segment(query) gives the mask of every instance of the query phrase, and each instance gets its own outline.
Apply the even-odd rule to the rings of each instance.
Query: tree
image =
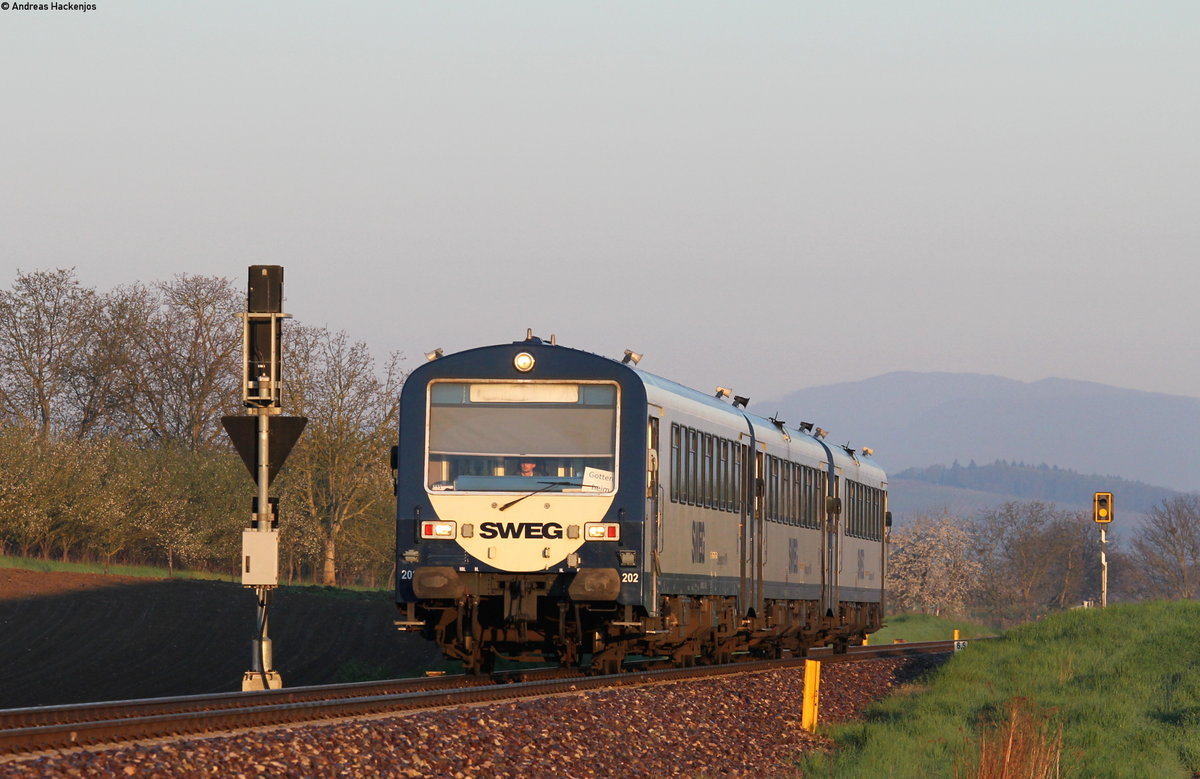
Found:
[[[888,592],[895,606],[901,609],[938,614],[943,612],[960,613],[977,582],[980,566],[970,555],[971,537],[966,524],[960,519],[947,514],[939,517],[922,516],[892,534],[887,580]]]
[[[1141,531],[1133,541],[1133,558],[1147,580],[1152,593],[1160,597],[1194,599],[1200,592],[1200,495],[1190,494],[1167,499],[1151,509]]]
[[[45,440],[61,420],[68,377],[79,355],[88,348],[98,308],[97,297],[93,289],[82,287],[72,268],[50,271],[19,272],[12,289],[0,292],[0,407],[11,422],[36,429]]]
[[[136,382],[129,380],[138,373],[134,364],[134,346],[145,338],[147,323],[159,304],[148,290],[140,285],[132,285],[98,296],[83,348],[76,351],[66,369],[66,390],[68,409],[64,421],[65,431],[77,438],[123,433],[122,420],[131,417],[130,411],[137,402]]]
[[[0,537],[6,550],[10,547],[21,556],[29,556],[33,549],[48,543],[53,534],[50,505],[53,501],[52,491],[62,483],[54,481],[55,465],[53,455],[35,430],[9,426],[0,429]]]
[[[347,525],[367,517],[383,503],[390,502],[392,494],[387,452],[396,430],[400,384],[399,355],[392,355],[379,375],[367,346],[361,342],[351,343],[344,331],[334,334],[323,328],[292,326],[285,333],[286,393],[284,403],[287,413],[305,416],[310,420],[281,477],[281,512],[285,517],[293,511],[301,516],[295,527],[321,528],[322,582],[331,586],[337,584],[338,542]],[[293,538],[292,545],[302,549],[305,543]]]
[[[1064,609],[1099,591],[1099,564],[1098,539],[1089,516],[1082,513],[1065,511],[1040,502],[1010,502],[976,517],[973,531],[974,555],[981,565],[980,602],[1000,620],[1008,622],[1023,621],[1052,609]]]
[[[226,446],[219,418],[236,410],[240,402],[241,364],[241,324],[236,314],[244,308],[244,298],[236,293],[228,278],[179,274],[173,280],[155,285],[155,305],[132,346],[130,357],[124,364],[123,394],[131,399],[124,427],[129,437],[153,443],[170,443],[192,450]]]

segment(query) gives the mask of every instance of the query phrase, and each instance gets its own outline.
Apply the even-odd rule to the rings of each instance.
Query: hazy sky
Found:
[[[761,401],[800,388],[903,370],[993,373],[1026,381],[1055,376],[1200,397],[1197,296],[1200,279],[1200,3],[1194,2],[616,2],[148,2],[97,0],[93,11],[0,10],[0,287],[22,270],[75,266],[83,282],[103,288],[185,272],[229,276],[242,288],[248,264],[285,265],[287,309],[299,321],[344,330],[382,351],[402,349],[412,368],[435,346],[450,351],[521,338],[527,326],[562,343],[618,357],[628,347],[647,354],[642,367],[705,390],[720,383]]]

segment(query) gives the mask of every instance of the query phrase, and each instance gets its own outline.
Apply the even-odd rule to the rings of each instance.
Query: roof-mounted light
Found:
[[[525,352],[521,352],[514,357],[513,364],[514,368],[519,372],[526,373],[532,370],[536,361],[532,354]]]

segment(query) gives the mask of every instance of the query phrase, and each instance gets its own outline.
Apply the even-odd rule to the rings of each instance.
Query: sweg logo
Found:
[[[559,523],[513,523],[485,522],[480,525],[480,536],[485,539],[500,538],[562,539],[564,531]]]

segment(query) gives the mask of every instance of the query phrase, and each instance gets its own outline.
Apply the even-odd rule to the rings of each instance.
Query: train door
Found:
[[[755,465],[754,519],[753,523],[754,531],[754,607],[756,616],[761,615],[763,610],[763,587],[765,527],[767,474],[766,470],[767,458],[763,451],[756,451],[754,459]]]
[[[826,555],[823,566],[827,572],[824,589],[826,614],[832,616],[836,615],[840,596],[839,592],[841,563],[840,542],[841,537],[840,518],[842,507],[842,480],[835,467],[831,471],[829,496],[826,501],[826,542]]]
[[[745,615],[751,607],[754,595],[753,564],[753,523],[756,487],[754,440],[752,434],[742,434],[735,450],[735,465],[738,469],[739,477],[738,505],[739,519],[738,531],[739,585],[738,608],[740,614]]]
[[[647,429],[647,442],[646,507],[645,516],[648,527],[646,548],[649,556],[649,564],[644,567],[650,580],[645,587],[645,603],[649,616],[658,616],[658,578],[661,572],[661,558],[663,538],[662,529],[662,487],[659,475],[659,418],[652,412],[648,418]]]

